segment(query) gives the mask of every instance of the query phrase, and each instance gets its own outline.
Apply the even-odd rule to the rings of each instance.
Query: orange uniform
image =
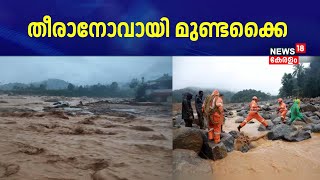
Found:
[[[250,111],[247,117],[240,125],[240,127],[241,127],[245,126],[247,122],[249,122],[253,119],[255,119],[259,121],[261,123],[266,127],[268,126],[268,125],[265,119],[258,114],[258,112],[260,109],[256,101],[254,100],[252,100],[249,106],[250,106]]]
[[[224,116],[223,101],[221,97],[215,95],[215,96],[210,107],[212,110],[213,108],[213,113],[208,123],[209,129],[208,135],[208,139],[211,140],[213,139],[216,144],[220,142],[221,128],[223,121]]]
[[[287,121],[285,120],[287,112],[288,112],[286,105],[284,102],[281,102],[279,105],[279,109],[278,107],[279,111],[280,115],[281,113],[281,118],[283,122]]]

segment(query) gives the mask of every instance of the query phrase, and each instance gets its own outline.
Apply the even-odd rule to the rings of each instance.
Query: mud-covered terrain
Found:
[[[76,180],[129,179],[171,179],[172,165],[172,126],[170,122],[171,112],[171,106],[149,103],[136,103],[130,100],[116,99],[73,98],[53,97],[14,96],[0,95],[0,179],[46,180]]]

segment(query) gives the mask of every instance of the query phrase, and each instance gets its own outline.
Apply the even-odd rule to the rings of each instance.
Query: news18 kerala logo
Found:
[[[272,65],[276,64],[283,65],[292,65],[299,64],[299,54],[305,54],[306,52],[306,43],[296,43],[295,46],[295,48],[270,48],[269,64]]]

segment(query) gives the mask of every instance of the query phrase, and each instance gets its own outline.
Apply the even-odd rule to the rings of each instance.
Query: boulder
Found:
[[[291,111],[290,110],[286,113],[286,117],[289,117],[290,119],[291,115]]]
[[[208,177],[212,176],[212,170],[211,166],[210,161],[200,158],[194,151],[181,149],[177,149],[173,150],[173,179],[181,180],[183,179],[190,178],[190,176],[193,176],[198,177],[201,175]],[[213,179],[212,177],[208,179]]]
[[[308,117],[309,117],[313,116],[313,112],[309,112],[311,111],[307,112],[302,113],[307,116]]]
[[[250,139],[250,138],[242,133],[240,133],[240,134],[235,140],[235,146],[234,144],[235,150],[240,151],[244,153],[245,153],[249,151],[251,146]]]
[[[313,105],[309,104],[305,105],[306,104],[301,104],[301,106],[300,107],[303,112],[308,112],[309,111],[313,112],[317,111],[317,108]]]
[[[235,140],[233,136],[231,134],[227,133],[221,133],[221,141],[225,146],[227,150],[227,152],[230,152],[234,150],[234,140]]]
[[[239,116],[245,116],[243,115],[247,114],[246,110],[242,110],[236,114]]]
[[[314,112],[314,116],[315,114],[319,119],[320,117],[320,112],[316,111],[318,112]]]
[[[309,117],[314,120],[319,121],[320,119],[319,117],[315,115],[316,116],[313,116]]]
[[[271,113],[273,114],[270,114],[270,119],[272,120],[278,117],[279,116],[275,113]]]
[[[271,118],[270,114],[266,113],[262,113],[261,116],[265,119],[271,119]]]
[[[295,131],[288,134],[284,135],[283,139],[290,142],[299,142],[304,140],[309,139],[311,138],[311,134],[310,131],[302,130],[297,130],[299,131]]]
[[[262,124],[261,123],[258,129],[258,131],[262,131],[271,130],[272,129],[274,125],[272,121],[270,120],[266,120],[268,124],[268,129]]]
[[[312,124],[308,124],[301,129],[307,131],[310,130],[312,131],[314,125]]]
[[[239,137],[240,136],[240,132],[238,131],[232,130],[234,131],[230,131],[229,134],[233,136],[234,139],[235,137],[235,139]]]
[[[196,151],[194,152],[199,153],[203,145],[203,134],[201,130],[200,129],[190,128],[179,128],[173,130],[173,149],[186,149]]]
[[[295,128],[291,126],[284,124],[278,124],[276,125],[272,128],[270,132],[268,132],[267,136],[269,140],[276,140],[284,138],[284,136],[288,135],[296,130],[295,129]]]
[[[306,123],[302,121],[298,120],[297,120],[293,122],[293,125],[302,125],[302,126],[306,125]]]
[[[202,157],[208,159],[217,160],[225,158],[227,155],[227,149],[225,145],[221,142],[217,144],[211,141],[207,141],[209,142],[204,142],[200,155]]]
[[[320,133],[320,124],[316,124],[312,126],[312,130],[311,131],[315,133]]]
[[[230,115],[231,117],[234,113],[231,111],[227,113]]]
[[[240,117],[236,119],[235,122],[236,123],[242,123],[244,119],[243,117]]]
[[[281,117],[276,117],[276,118],[272,120],[273,124],[278,125],[276,124],[281,124],[281,121],[282,123]]]
[[[265,105],[261,107],[264,111],[270,111],[271,110],[270,106],[266,105]]]

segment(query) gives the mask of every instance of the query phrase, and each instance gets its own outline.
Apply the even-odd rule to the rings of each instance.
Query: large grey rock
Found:
[[[308,112],[309,111],[313,112],[317,111],[317,109],[314,105],[308,104],[304,105],[306,104],[301,104],[300,107],[303,112]]]
[[[318,116],[319,119],[320,117],[320,112],[316,111],[318,112],[314,112],[314,115]]]
[[[271,119],[271,118],[270,114],[266,113],[262,113],[261,116],[265,119]]]
[[[243,116],[248,113],[247,112],[246,110],[242,110],[236,114],[239,116]]]
[[[320,133],[320,124],[316,124],[312,126],[312,130],[311,131],[315,133]]]
[[[248,152],[250,149],[251,145],[250,138],[242,133],[240,133],[240,134],[235,140],[235,150],[240,151],[244,153]]]
[[[235,137],[235,139],[239,137],[240,136],[240,132],[238,131],[232,130],[234,131],[230,131],[229,134],[233,136],[234,139]]]
[[[281,117],[276,117],[276,118],[272,120],[273,124],[278,125],[276,124],[281,124],[282,122]]]
[[[268,129],[262,124],[261,123],[258,129],[258,131],[262,131],[271,130],[272,129],[274,125],[272,121],[270,120],[266,120],[266,121],[268,124]]]
[[[227,133],[221,133],[221,141],[225,146],[227,150],[227,152],[230,152],[234,150],[234,140],[235,140],[233,136],[231,134]]]
[[[200,129],[190,128],[183,128],[174,129],[173,132],[173,149],[186,149],[196,151],[194,152],[199,153],[203,145],[203,134],[201,130]]]
[[[308,139],[312,138],[311,137],[311,135],[310,131],[302,130],[297,130],[299,131],[295,131],[288,134],[284,135],[283,139],[287,141],[294,142],[298,142]]]
[[[271,113],[273,114],[270,114],[270,119],[272,120],[278,117],[279,116],[275,113]]]
[[[288,135],[296,130],[294,127],[284,124],[280,124],[276,125],[272,128],[270,132],[268,132],[267,136],[269,140],[276,140],[284,138],[284,136]]]
[[[301,129],[307,131],[309,131],[307,130],[312,131],[314,124],[308,124]]]
[[[308,117],[309,117],[313,116],[313,112],[308,111],[310,112],[306,112],[302,113],[304,114]]]
[[[240,117],[236,119],[235,122],[236,123],[242,123],[244,119],[243,117]]]
[[[182,180],[182,179],[200,177],[198,176],[203,176],[212,179],[212,174],[213,174],[210,162],[209,160],[201,159],[194,151],[181,149],[177,149],[173,150],[173,179]]]
[[[217,160],[225,158],[227,155],[227,149],[225,145],[221,142],[218,144],[213,143],[215,142],[209,141],[204,143],[201,151],[200,156],[207,159]]]

